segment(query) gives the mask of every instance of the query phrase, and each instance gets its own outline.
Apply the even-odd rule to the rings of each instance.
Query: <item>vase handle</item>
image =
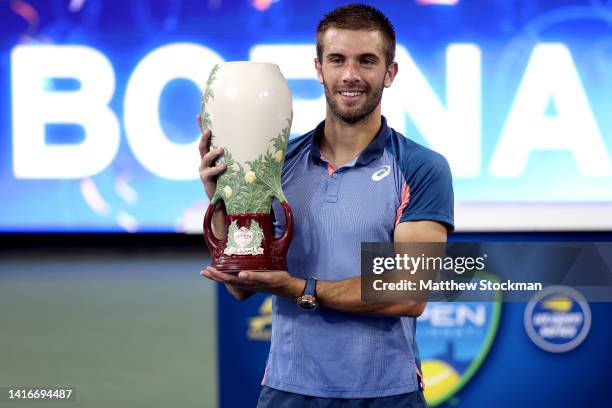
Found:
[[[286,227],[283,233],[279,238],[272,241],[272,245],[274,249],[274,253],[282,256],[286,256],[287,251],[293,235],[294,226],[292,213],[288,203],[285,199],[285,201],[280,202],[283,209],[285,220]]]
[[[217,202],[214,203],[211,201],[206,211],[203,223],[203,230],[204,234],[205,242],[211,253],[211,257],[221,246],[223,241],[217,239],[213,234],[211,225],[212,219]]]

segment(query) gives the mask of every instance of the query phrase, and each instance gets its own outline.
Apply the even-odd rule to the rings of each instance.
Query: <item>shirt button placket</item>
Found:
[[[338,193],[340,180],[340,176],[337,172],[333,172],[327,180],[326,199],[325,201],[328,202],[333,203],[338,201]]]

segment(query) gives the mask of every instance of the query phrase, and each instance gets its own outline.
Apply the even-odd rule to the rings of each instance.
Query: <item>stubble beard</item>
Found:
[[[370,116],[378,106],[381,101],[384,88],[384,82],[375,88],[367,85],[364,91],[365,95],[370,95],[366,100],[362,108],[355,111],[350,110],[348,111],[343,110],[333,97],[337,94],[337,90],[330,90],[326,82],[324,81],[324,90],[326,101],[332,112],[336,117],[347,124],[355,124],[364,120]]]

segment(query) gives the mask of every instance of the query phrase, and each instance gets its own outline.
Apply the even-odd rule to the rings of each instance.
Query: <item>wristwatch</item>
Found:
[[[316,278],[309,277],[307,278],[303,294],[297,299],[297,305],[303,310],[309,311],[314,310],[318,308],[318,304],[315,297],[316,291]]]

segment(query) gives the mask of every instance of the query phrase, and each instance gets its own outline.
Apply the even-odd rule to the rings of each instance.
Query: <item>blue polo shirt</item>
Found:
[[[379,132],[368,146],[354,161],[336,169],[322,156],[316,142],[322,137],[324,121],[312,131],[289,142],[282,177],[282,186],[295,220],[294,234],[287,260],[289,273],[299,278],[314,277],[320,280],[342,280],[360,275],[360,242],[392,242],[395,225],[408,221],[429,220],[443,223],[449,231],[453,229],[453,193],[450,169],[443,156],[408,139],[388,126],[383,116]],[[323,308],[309,312],[300,310],[292,300],[274,296],[273,307],[272,340],[263,385],[284,391],[327,398],[361,398],[380,397],[412,392],[418,389],[416,373],[418,354],[415,338],[416,320],[408,317],[370,317]],[[285,229],[281,209],[276,204],[274,212],[277,217],[277,232]]]

